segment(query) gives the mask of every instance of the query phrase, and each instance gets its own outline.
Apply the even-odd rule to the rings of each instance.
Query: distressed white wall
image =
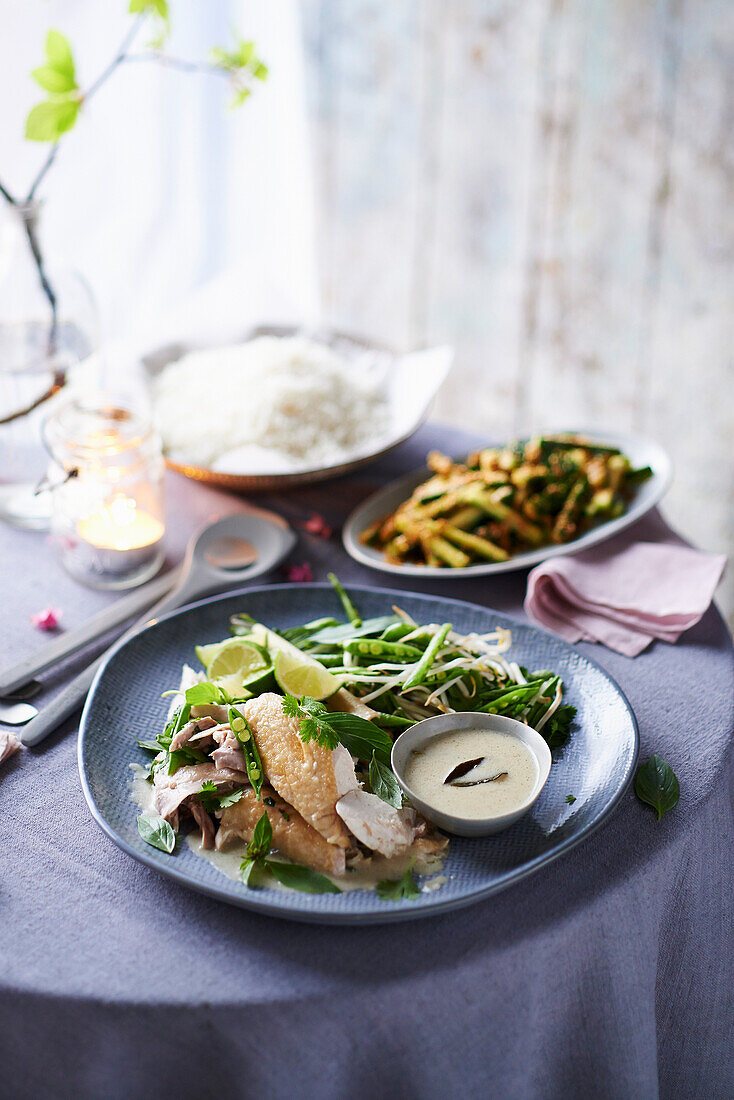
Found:
[[[541,427],[584,426],[646,432],[670,449],[677,474],[663,511],[679,530],[704,548],[734,551],[734,386],[732,165],[734,122],[734,4],[729,0],[386,0],[304,0],[301,6],[317,183],[322,294],[328,321],[402,344],[448,339],[457,347],[457,368],[436,406],[436,416],[500,435]],[[734,568],[717,597],[730,614],[734,611]]]

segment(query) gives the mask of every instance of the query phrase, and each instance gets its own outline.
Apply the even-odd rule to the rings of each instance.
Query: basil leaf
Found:
[[[247,848],[247,856],[251,858],[261,858],[267,856],[272,845],[272,829],[267,812],[268,811],[264,810],[254,829],[252,839]]]
[[[348,749],[352,756],[366,761],[371,760],[373,752],[383,764],[389,765],[393,739],[388,734],[371,721],[349,713],[337,712],[329,715],[329,724],[336,734],[340,743]]]
[[[186,690],[185,694],[186,702],[191,705],[196,705],[219,704],[227,702],[229,698],[222,688],[217,685],[210,682],[202,682],[194,685]]]
[[[156,754],[161,751],[161,745],[156,740],[138,740],[137,742],[140,747]]]
[[[399,880],[383,880],[377,884],[376,891],[381,900],[397,901],[419,897],[421,892],[413,876],[412,871],[413,860],[407,870]]]
[[[243,884],[250,888],[257,888],[261,886],[264,876],[264,867],[262,863],[259,859],[246,856],[242,861],[240,868],[241,873],[241,877]]]
[[[267,860],[267,868],[282,885],[299,891],[319,894],[328,893],[341,893],[340,889],[325,876],[304,866],[272,860]]]
[[[378,760],[374,752],[373,752],[369,770],[369,781],[372,792],[388,804],[398,809],[402,807],[402,790],[392,770]]]
[[[166,820],[159,816],[146,816],[142,815],[137,817],[137,824],[140,837],[148,844],[167,853],[171,853],[175,847],[176,837],[172,827]]]
[[[657,813],[658,820],[662,819],[662,814],[672,809],[678,802],[680,793],[678,779],[669,764],[657,755],[653,755],[638,770],[635,782],[635,793],[641,801],[653,807]]]

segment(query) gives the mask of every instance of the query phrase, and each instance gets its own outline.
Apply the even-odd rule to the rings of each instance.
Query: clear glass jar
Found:
[[[50,517],[50,500],[33,492],[46,464],[40,434],[45,401],[63,387],[71,371],[91,353],[97,341],[97,316],[93,298],[83,278],[44,253],[39,225],[41,205],[36,201],[14,205],[0,204],[0,517],[21,527],[48,528]]]
[[[51,530],[65,569],[77,579],[95,588],[122,589],[141,584],[156,574],[163,561],[163,540],[165,529],[164,494],[164,466],[160,438],[145,417],[101,397],[73,401],[57,410],[44,424],[44,437],[54,465],[49,474],[53,504]]]

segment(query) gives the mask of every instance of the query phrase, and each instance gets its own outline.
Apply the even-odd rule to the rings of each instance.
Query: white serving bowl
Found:
[[[547,743],[537,731],[523,723],[509,717],[481,712],[457,712],[439,715],[423,720],[401,734],[394,743],[391,755],[392,767],[403,791],[414,807],[426,818],[447,832],[461,836],[482,836],[500,832],[513,824],[529,810],[538,798],[549,776],[552,759]],[[528,797],[512,811],[483,818],[464,818],[438,810],[418,797],[406,782],[404,777],[410,753],[420,748],[436,736],[461,729],[481,729],[508,734],[523,742],[535,757],[538,768],[537,780]]]

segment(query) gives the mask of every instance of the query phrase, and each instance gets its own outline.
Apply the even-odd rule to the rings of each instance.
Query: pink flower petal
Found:
[[[44,631],[52,631],[57,629],[59,625],[62,613],[60,609],[50,606],[30,616],[31,623],[37,628]]]
[[[323,516],[315,512],[310,518],[301,525],[303,530],[317,537],[328,539],[332,533],[332,529],[327,523]]]
[[[298,583],[305,583],[312,582],[314,578],[311,566],[309,562],[304,562],[301,564],[294,564],[286,567],[285,571],[287,579],[291,582]]]

